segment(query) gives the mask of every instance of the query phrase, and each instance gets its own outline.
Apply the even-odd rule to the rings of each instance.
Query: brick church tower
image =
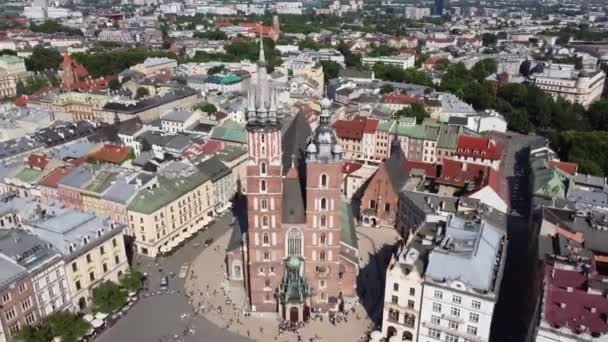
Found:
[[[285,121],[277,108],[276,94],[267,74],[263,46],[260,39],[260,54],[256,80],[250,84],[247,99],[248,162],[246,168],[246,219],[236,227],[234,237],[242,236],[239,251],[233,246],[228,248],[226,260],[229,280],[244,282],[249,298],[249,311],[254,312],[277,312],[285,319],[296,321],[307,320],[312,310],[324,312],[343,309],[347,301],[356,297],[356,279],[358,272],[358,251],[351,206],[343,200],[341,192],[342,168],[342,151],[330,123],[331,100],[321,100],[322,111],[319,125],[298,151],[299,155],[291,155],[291,165],[282,165],[283,155],[282,139],[296,139],[291,136],[282,137],[281,123]]]

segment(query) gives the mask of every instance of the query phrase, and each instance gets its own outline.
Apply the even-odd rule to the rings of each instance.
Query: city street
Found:
[[[493,334],[492,340],[510,342],[523,341],[530,322],[533,309],[530,304],[535,302],[530,296],[529,290],[534,287],[529,283],[531,280],[532,264],[531,260],[535,260],[535,256],[529,253],[532,240],[529,219],[530,212],[529,169],[529,154],[531,149],[535,149],[545,145],[545,138],[538,136],[532,136],[509,132],[507,133],[490,133],[492,138],[505,144],[500,172],[508,185],[512,212],[508,217],[507,228],[509,243],[507,255],[507,265],[503,276],[502,287],[510,290],[502,291],[496,309],[496,319],[494,319]]]
[[[209,239],[217,240],[220,236],[229,230],[232,218],[231,214],[227,214],[210,225],[207,231],[202,232],[175,251],[175,253],[167,257],[159,258],[157,267],[153,259],[145,257],[139,257],[134,260],[134,266],[139,270],[148,274],[148,290],[152,293],[159,291],[161,273],[165,274],[174,273],[174,277],[169,276],[169,290],[167,294],[161,294],[140,299],[124,317],[95,340],[102,342],[167,342],[171,341],[198,342],[204,341],[243,342],[247,340],[213,324],[201,316],[193,315],[193,307],[184,294],[184,280],[178,277],[180,268],[191,261],[205,249],[204,242]],[[174,339],[175,335],[183,336],[183,339]]]

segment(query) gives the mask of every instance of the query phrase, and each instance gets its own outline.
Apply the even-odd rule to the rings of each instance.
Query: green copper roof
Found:
[[[229,74],[227,75],[221,79],[221,83],[224,84],[231,84],[236,83],[241,81],[241,78],[234,74]]]
[[[285,261],[286,269],[279,291],[281,302],[292,302],[303,303],[310,295],[310,288],[303,276],[301,272],[301,266],[302,262],[298,256],[292,256]]]
[[[351,204],[345,202],[342,207],[341,214],[341,241],[348,245],[357,248],[358,244],[355,227],[353,213]]]
[[[152,213],[156,211],[210,180],[208,176],[201,172],[195,172],[189,176],[177,178],[158,177],[158,187],[151,189],[142,189],[130,203],[128,210],[148,214]]]
[[[37,180],[40,175],[42,171],[31,168],[25,168],[14,177],[26,183],[32,183]]]
[[[567,174],[556,168],[549,168],[545,160],[541,159],[538,159],[533,161],[531,165],[532,173],[532,192],[534,195],[559,199],[566,199],[569,190],[571,186],[571,180]]]
[[[213,139],[225,141],[245,144],[247,141],[247,133],[245,129],[245,126],[231,120],[227,120],[223,123],[215,127],[212,132],[211,137]]]

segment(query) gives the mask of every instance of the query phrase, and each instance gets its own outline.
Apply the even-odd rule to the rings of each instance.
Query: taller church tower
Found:
[[[281,229],[283,183],[282,182],[282,164],[281,159],[282,153],[280,124],[277,110],[276,95],[274,90],[269,83],[262,38],[260,38],[260,52],[258,64],[256,84],[251,83],[249,88],[247,102],[247,129],[249,159],[246,168],[247,201],[249,236],[249,287],[251,304],[254,311],[277,311],[276,289],[280,286],[282,271],[282,261],[284,257],[284,250],[283,245],[284,235]]]

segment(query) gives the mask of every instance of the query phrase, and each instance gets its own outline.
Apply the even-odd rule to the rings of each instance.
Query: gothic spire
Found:
[[[260,64],[265,64],[266,62],[264,50],[263,39],[262,33],[262,29],[260,27],[260,37],[259,60]]]

